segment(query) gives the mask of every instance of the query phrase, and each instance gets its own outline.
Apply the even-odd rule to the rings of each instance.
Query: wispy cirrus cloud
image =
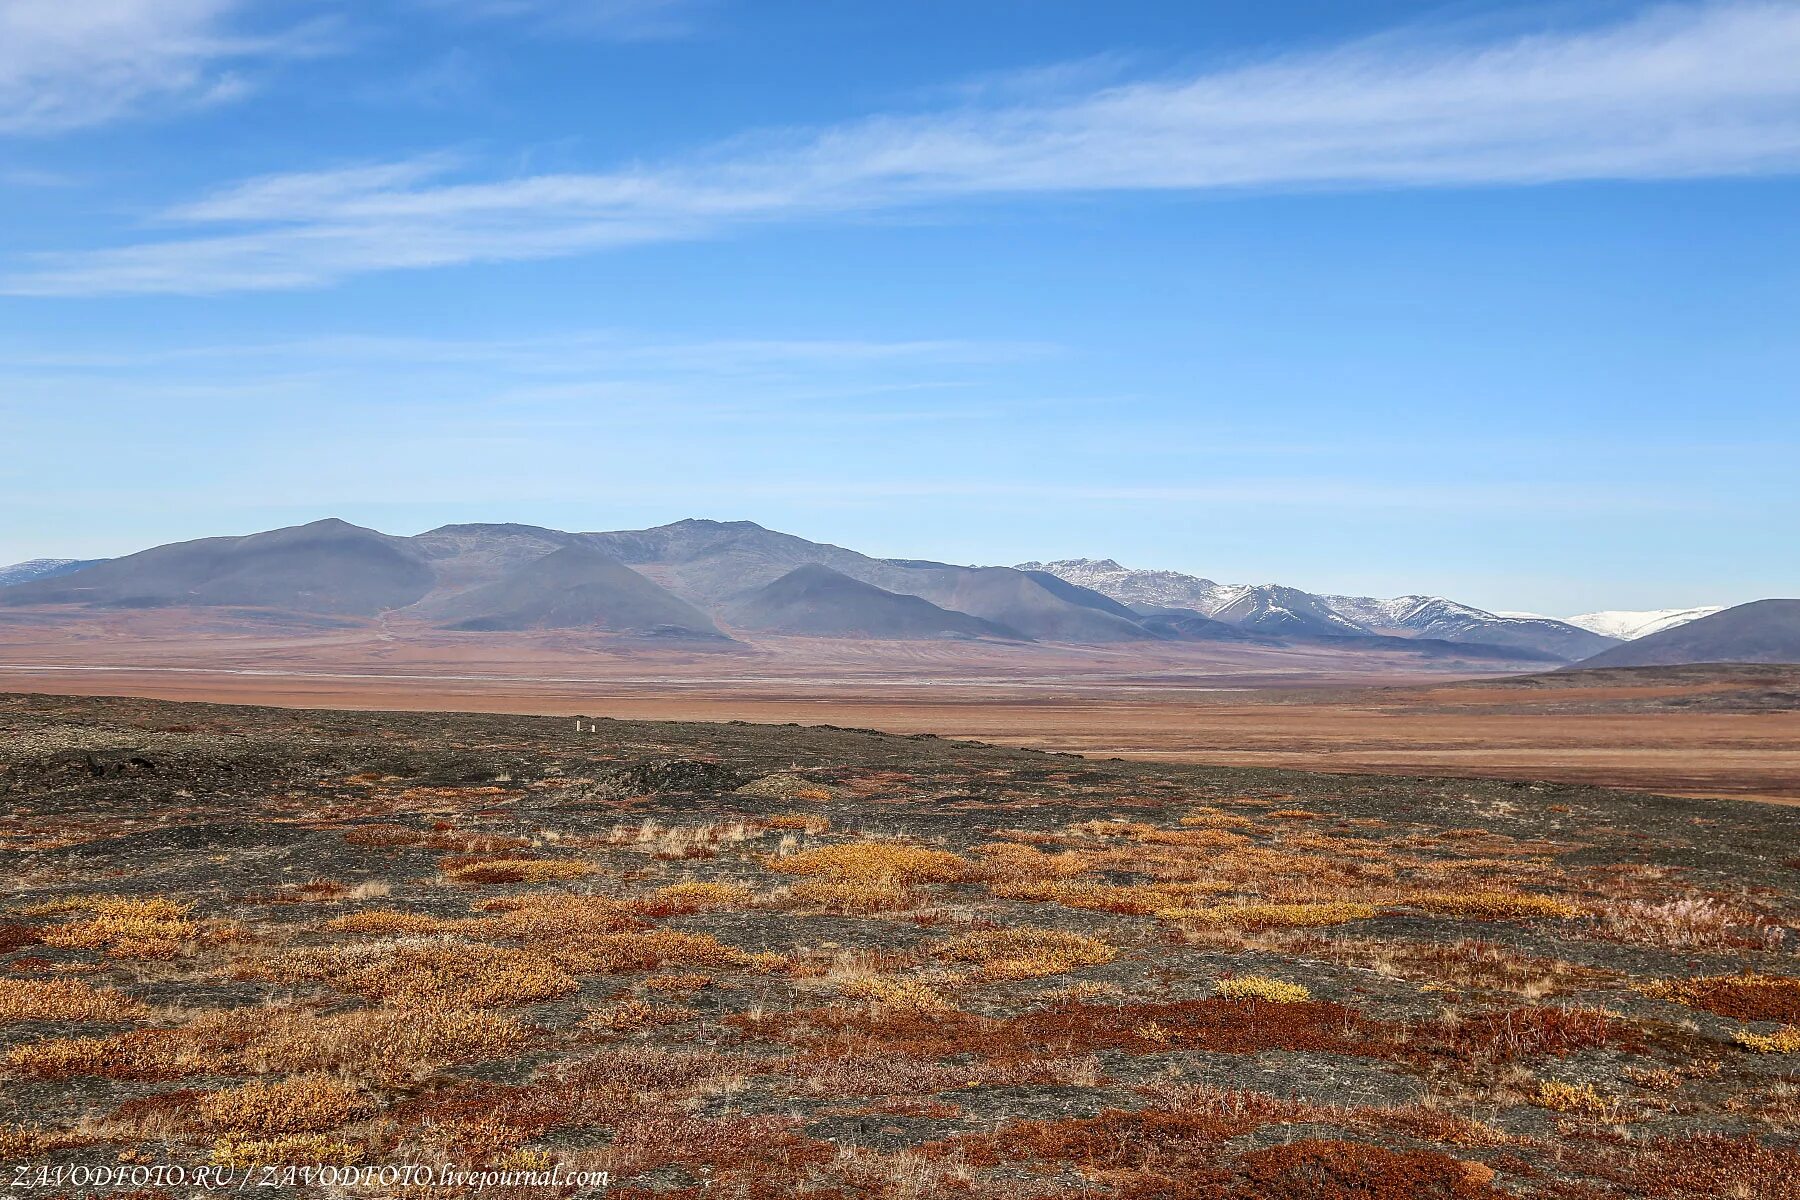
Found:
[[[243,0],[0,0],[0,134],[46,135],[114,120],[158,104],[201,105],[240,96],[250,85],[239,69],[245,60],[294,51],[305,39],[292,33],[276,39],[242,33],[236,25],[248,6]]]
[[[520,20],[547,32],[583,34],[618,41],[639,41],[685,36],[692,31],[701,0],[415,0],[419,4],[446,15],[473,20]]]
[[[563,256],[643,243],[717,236],[744,226],[1006,197],[1112,192],[1527,185],[1554,181],[1680,179],[1794,172],[1800,164],[1800,8],[1787,0],[1745,0],[1660,8],[1609,26],[1471,45],[1386,38],[1193,76],[1114,85],[1030,102],[981,105],[746,137],[683,160],[613,171],[480,179],[440,158],[251,180],[163,214],[168,222],[227,231],[54,256],[11,274],[0,286],[15,294],[199,293],[320,286],[363,272]]]

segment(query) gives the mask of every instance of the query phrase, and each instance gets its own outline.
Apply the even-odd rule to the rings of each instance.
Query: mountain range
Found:
[[[1165,570],[1133,570],[1107,558],[1020,563],[1020,570],[1051,573],[1068,582],[1105,594],[1144,615],[1188,614],[1271,635],[1372,636],[1441,640],[1448,643],[1505,647],[1564,661],[1579,660],[1618,644],[1619,639],[1550,618],[1500,615],[1439,597],[1416,595],[1382,598],[1316,594],[1281,585],[1232,585]]]
[[[375,621],[461,633],[561,630],[721,644],[763,635],[833,638],[967,640],[1088,645],[1172,642],[1401,650],[1427,659],[1565,664],[1621,647],[1621,639],[1552,618],[1492,613],[1435,596],[1376,598],[1316,594],[1278,585],[1229,585],[1175,572],[1130,570],[1107,558],[983,567],[922,560],[877,558],[740,521],[687,520],[643,530],[577,533],[519,524],[456,524],[407,537],[329,519],[260,533],[168,544],[111,560],[42,559],[0,569],[0,607],[66,610],[205,609],[330,624]]]

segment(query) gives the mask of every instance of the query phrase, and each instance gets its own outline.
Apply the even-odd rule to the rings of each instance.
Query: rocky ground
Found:
[[[1795,961],[1796,810],[1520,782],[1342,776],[1106,761],[825,727],[574,721],[564,718],[287,710],[7,694],[0,701],[0,1175],[20,1195],[194,1195],[170,1170],[259,1171],[258,1194],[466,1195],[475,1183],[415,1180],[356,1188],[320,1168],[431,1163],[494,1173],[480,1195],[852,1197],[1411,1198],[1800,1197],[1800,981]]]

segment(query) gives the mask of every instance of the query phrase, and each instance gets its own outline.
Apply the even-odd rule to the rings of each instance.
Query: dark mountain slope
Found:
[[[619,562],[585,545],[570,545],[529,561],[497,581],[464,592],[440,604],[438,616],[446,628],[468,631],[502,631],[573,629],[666,636],[721,638],[722,634],[707,615]]]
[[[1131,619],[1056,595],[1024,572],[1002,567],[975,568],[921,561],[876,559],[833,545],[816,543],[746,522],[721,522],[690,519],[651,529],[582,535],[590,544],[628,564],[705,610],[721,613],[749,588],[772,582],[799,566],[816,564],[889,592],[922,597],[939,607],[976,616],[1035,639],[1075,642],[1111,642],[1148,639],[1154,636]]]
[[[432,568],[435,579],[432,591],[408,610],[408,615],[433,620],[450,610],[454,598],[475,588],[499,582],[530,563],[567,546],[584,544],[580,536],[527,524],[449,524],[408,539],[415,552]]]
[[[817,564],[809,563],[751,592],[725,609],[725,619],[734,627],[761,632],[809,636],[896,639],[979,637],[1024,640],[1017,632],[965,613],[943,609],[918,596],[890,592]]]
[[[1738,662],[1751,663],[1800,663],[1800,599],[1766,599],[1733,607],[1614,647],[1576,664],[1580,668],[1678,665],[1692,663]]]
[[[425,594],[434,580],[431,570],[408,546],[407,541],[335,519],[240,537],[211,538],[161,546],[66,574],[0,589],[0,605],[75,603],[101,607],[238,606],[323,614],[368,616],[412,603]]]
[[[1095,590],[1064,580],[1048,571],[1032,570],[1020,570],[1023,574],[1054,595],[1071,603],[1123,618],[1135,622],[1139,620],[1138,614],[1128,606]]]

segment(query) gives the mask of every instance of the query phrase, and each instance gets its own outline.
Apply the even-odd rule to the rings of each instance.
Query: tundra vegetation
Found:
[[[830,728],[599,722],[577,734],[560,718],[310,712],[5,695],[0,714],[0,1157],[13,1166],[98,1163],[258,1165],[429,1163],[610,1174],[607,1196],[1193,1200],[1800,1198],[1800,964],[1796,964],[1792,809],[1519,783],[1336,776],[1118,763]],[[482,1196],[555,1194],[524,1183]]]

